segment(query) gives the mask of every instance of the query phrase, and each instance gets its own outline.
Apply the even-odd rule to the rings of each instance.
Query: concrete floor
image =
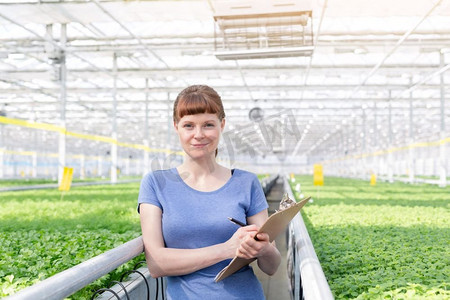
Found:
[[[286,241],[286,236],[283,232],[275,240],[277,247],[281,254],[282,259],[279,267],[277,271],[273,276],[269,276],[262,272],[254,262],[252,265],[255,273],[262,284],[264,291],[267,300],[291,300],[289,291],[287,271],[286,254],[287,254]],[[269,204],[269,215],[271,215],[278,206],[283,194],[283,185],[281,180],[279,179],[270,192],[266,197]]]

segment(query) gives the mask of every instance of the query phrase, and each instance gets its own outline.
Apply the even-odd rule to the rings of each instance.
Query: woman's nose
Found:
[[[199,138],[203,138],[204,137],[204,133],[202,128],[200,127],[201,128],[196,128],[194,138],[199,139]]]

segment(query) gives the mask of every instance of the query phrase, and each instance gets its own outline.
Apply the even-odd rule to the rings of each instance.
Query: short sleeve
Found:
[[[261,185],[256,175],[253,174],[252,178],[251,189],[251,199],[250,206],[247,212],[247,216],[250,217],[268,208],[268,204],[263,190]]]
[[[138,203],[137,210],[139,214],[139,208],[140,204],[145,203],[151,204],[156,206],[162,209],[161,203],[160,203],[158,199],[156,189],[157,191],[157,186],[155,182],[154,174],[152,172],[147,174],[142,178],[138,197]]]

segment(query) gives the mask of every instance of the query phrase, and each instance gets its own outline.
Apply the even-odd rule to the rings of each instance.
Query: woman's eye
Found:
[[[192,128],[192,125],[190,124],[184,124],[183,127],[186,128]]]
[[[207,122],[206,127],[213,127],[216,126],[212,123],[208,123]]]

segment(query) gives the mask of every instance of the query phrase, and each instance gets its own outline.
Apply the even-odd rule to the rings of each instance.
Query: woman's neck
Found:
[[[215,158],[199,160],[193,160],[188,158],[177,168],[180,174],[185,173],[191,176],[198,177],[196,178],[210,175],[216,173],[221,166],[216,162]]]
[[[178,166],[177,170],[180,176],[187,185],[194,189],[199,191],[208,192],[216,190],[223,186],[230,179],[231,175],[230,170],[225,167],[220,165],[214,159],[209,161],[189,160],[185,160],[182,165]]]

